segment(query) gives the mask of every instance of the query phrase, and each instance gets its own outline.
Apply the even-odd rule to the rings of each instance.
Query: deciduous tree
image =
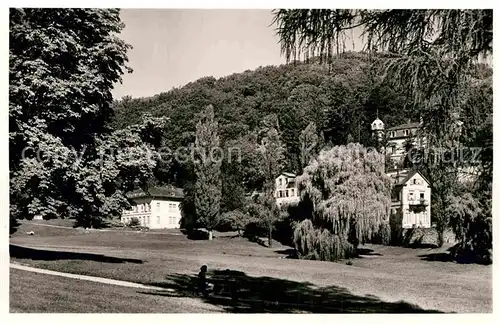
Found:
[[[294,234],[298,252],[301,256],[306,257],[311,254],[322,259],[334,260],[350,256],[359,243],[363,243],[373,238],[378,232],[382,224],[388,222],[390,203],[391,180],[385,175],[383,155],[374,150],[368,150],[358,144],[350,144],[346,146],[336,146],[331,149],[323,150],[305,169],[303,175],[299,176],[297,180],[302,200],[312,202],[312,218],[299,223]]]
[[[124,27],[120,20],[118,9],[60,9],[12,8],[10,12],[9,77],[10,81],[9,98],[10,214],[15,218],[31,218],[38,214],[44,218],[73,217],[86,226],[96,225],[103,219],[119,214],[122,209],[129,206],[124,192],[143,184],[156,164],[154,149],[164,130],[164,120],[147,117],[142,123],[115,132],[108,125],[113,114],[111,89],[127,69],[127,51],[130,47],[117,36]]]

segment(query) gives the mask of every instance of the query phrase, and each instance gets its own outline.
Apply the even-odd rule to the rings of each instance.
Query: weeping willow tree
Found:
[[[493,52],[493,10],[444,10],[436,9],[414,10],[371,10],[299,9],[297,10],[274,10],[274,18],[282,52],[289,61],[317,56],[324,62],[330,62],[335,54],[345,51],[348,39],[354,29],[361,31],[361,36],[364,40],[364,50],[370,52],[382,52],[386,54],[382,69],[378,74],[390,85],[413,98],[414,108],[422,118],[423,126],[421,131],[427,140],[428,147],[443,151],[452,151],[457,145],[460,134],[452,131],[457,123],[469,121],[459,121],[467,105],[462,92],[477,81],[476,76],[481,64],[490,62]],[[450,191],[457,178],[457,165],[442,161],[434,162],[427,161],[424,165],[433,190],[433,218],[438,225],[438,240],[442,242],[442,233],[448,222],[445,207],[449,205]],[[491,197],[484,202],[483,215],[473,220],[491,220]],[[479,178],[484,179],[485,187],[492,186],[492,173],[482,173]]]
[[[346,146],[338,146],[321,151],[318,156],[304,169],[304,173],[297,180],[302,200],[309,200],[313,209],[311,219],[307,219],[295,226],[294,241],[299,255],[303,257],[326,260],[337,260],[351,256],[359,243],[363,243],[372,239],[377,235],[382,225],[388,222],[389,211],[391,202],[390,198],[391,182],[389,177],[385,175],[383,155],[374,150],[369,150],[358,144],[351,143]]]

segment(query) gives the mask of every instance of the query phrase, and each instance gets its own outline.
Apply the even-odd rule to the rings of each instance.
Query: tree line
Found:
[[[475,56],[489,51],[489,11],[389,11],[281,10],[274,13],[283,50],[290,62],[279,66],[268,66],[220,78],[207,77],[149,98],[124,98],[113,102],[111,88],[129,68],[126,54],[130,47],[116,36],[124,28],[116,9],[10,9],[9,129],[11,226],[18,219],[41,215],[45,218],[70,217],[87,226],[97,225],[107,218],[119,215],[129,204],[125,194],[134,188],[168,184],[182,187],[186,194],[183,206],[183,227],[205,226],[209,231],[225,225],[242,231],[246,224],[261,225],[270,241],[282,218],[293,213],[279,209],[271,197],[273,179],[283,170],[300,174],[304,202],[292,212],[298,217],[293,239],[302,255],[325,259],[334,259],[344,256],[361,241],[374,239],[383,226],[381,219],[387,198],[387,186],[377,154],[363,156],[363,164],[372,166],[369,172],[341,162],[354,151],[375,145],[369,125],[378,115],[388,127],[424,118],[424,130],[434,146],[452,149],[458,143],[483,146],[476,182],[465,185],[456,182],[457,165],[419,165],[433,185],[433,209],[440,230],[451,225],[460,239],[459,249],[468,253],[480,250],[484,256],[491,250],[492,98],[492,71],[488,66],[477,63]],[[121,155],[102,155],[105,151],[146,148],[154,154],[164,148],[175,150],[182,147],[192,148],[195,159],[205,156],[214,148],[239,148],[240,159],[230,161],[224,156],[219,160],[196,159],[180,161],[168,155],[160,160],[142,156],[137,160]],[[360,53],[336,51],[324,44],[342,44],[341,34],[358,23],[371,35],[368,49]],[[374,188],[374,202],[359,208],[360,188],[368,184]],[[426,39],[431,21],[442,20],[439,37],[432,42]],[[344,172],[349,176],[339,179],[348,192],[340,192],[331,185],[332,179],[317,180],[319,176],[335,177]],[[77,164],[55,153],[84,152]],[[26,147],[42,148],[45,159],[26,154]],[[421,34],[404,34],[401,22],[409,22]],[[458,117],[462,123],[459,133],[455,129]],[[318,28],[321,24],[337,26],[332,29]],[[335,247],[328,251],[318,251],[319,247]],[[304,54],[300,61],[295,54]]]

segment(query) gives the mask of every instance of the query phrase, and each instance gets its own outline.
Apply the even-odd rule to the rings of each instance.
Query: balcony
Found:
[[[429,205],[429,201],[425,199],[415,199],[413,200],[408,200],[408,204],[411,205],[423,206],[427,206]]]

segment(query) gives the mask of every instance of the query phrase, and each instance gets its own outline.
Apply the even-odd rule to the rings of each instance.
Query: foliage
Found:
[[[303,222],[296,224],[294,232],[294,242],[297,252],[301,258],[308,259],[328,261],[334,261],[355,255],[355,247],[351,244],[336,234],[332,234],[329,230],[322,228],[316,228],[310,219],[303,220]]]
[[[16,218],[30,218],[39,214],[45,219],[60,217],[76,218],[78,223],[88,227],[102,223],[101,219],[119,215],[122,209],[130,206],[123,193],[146,183],[156,165],[155,148],[163,135],[165,119],[147,116],[139,124],[135,123],[115,132],[108,126],[113,114],[111,89],[126,69],[127,51],[130,47],[116,36],[123,28],[117,9],[45,9],[27,8],[10,10],[9,102],[10,192],[11,214]]]
[[[302,54],[306,57],[318,55],[330,63],[333,56],[335,44],[337,53],[344,51],[346,33],[354,28],[360,28],[367,38],[366,49],[372,53],[380,50],[387,53],[388,59],[383,62],[384,78],[387,84],[398,88],[412,100],[415,111],[423,118],[423,132],[427,138],[427,147],[452,152],[460,139],[460,133],[456,131],[458,119],[463,113],[466,101],[464,94],[471,85],[477,84],[476,76],[483,73],[478,59],[491,57],[493,50],[493,10],[443,10],[437,9],[415,10],[286,10],[275,10],[275,21],[282,50],[289,61]],[[457,186],[457,164],[424,163],[424,170],[432,185],[433,214],[437,224],[440,244],[442,244],[442,234],[448,223],[448,217],[444,210],[451,204],[448,200]],[[488,188],[490,167],[486,167],[484,176],[478,178],[487,180],[483,184],[483,188]],[[490,157],[482,161],[483,166],[492,166]]]
[[[212,231],[215,227],[217,223],[220,211],[221,187],[222,188],[220,170],[223,157],[221,156],[219,144],[218,125],[214,118],[213,106],[209,105],[205,110],[203,115],[196,127],[196,138],[194,148],[194,170],[196,175],[196,179],[194,191],[194,204],[199,223],[203,225],[208,231]]]
[[[275,180],[282,170],[284,148],[282,144],[278,133],[276,129],[272,127],[268,127],[265,135],[258,150],[262,156],[262,164],[261,164],[264,175],[264,192],[260,202],[262,209],[258,214],[264,224],[268,230],[268,246],[272,247],[272,231],[275,223],[280,216],[280,210],[278,206],[274,195],[275,191]]]
[[[130,221],[127,225],[127,226],[132,227],[139,226],[140,224],[140,222],[138,218],[136,217],[132,217]]]
[[[236,230],[241,237],[241,231],[245,229],[248,224],[255,221],[250,215],[238,209],[232,211],[226,212],[221,214],[219,224],[224,224],[229,226],[232,230]]]
[[[459,242],[455,248],[455,254],[461,261],[485,263],[487,264],[492,263],[492,222],[491,215],[485,214],[481,208],[480,202],[469,193],[464,193],[459,196],[454,196],[449,199],[450,204],[446,208],[446,213],[450,215],[450,224],[452,225],[455,235]]]
[[[197,117],[204,107],[213,103],[215,116],[218,122],[221,147],[227,152],[227,148],[240,148],[242,163],[233,160],[230,169],[225,156],[222,169],[223,187],[228,189],[223,195],[223,202],[230,202],[225,196],[233,185],[224,183],[240,183],[245,193],[262,190],[263,176],[260,167],[260,154],[257,148],[270,126],[276,129],[285,148],[283,169],[294,173],[301,173],[300,152],[300,134],[312,121],[316,126],[318,136],[324,135],[325,141],[335,145],[345,144],[350,132],[365,145],[371,136],[370,124],[376,117],[376,111],[387,126],[403,123],[410,117],[417,118],[410,107],[410,103],[395,87],[388,87],[380,82],[381,73],[377,73],[373,87],[366,87],[371,66],[380,67],[385,57],[360,53],[345,53],[334,58],[331,70],[315,61],[264,67],[219,78],[203,78],[179,88],[147,98],[125,99],[114,103],[115,112],[114,127],[121,128],[132,124],[145,112],[150,112],[156,116],[168,116],[170,124],[165,129],[165,146],[174,149],[188,146],[194,142]],[[190,176],[192,166],[173,162],[164,175],[162,181],[184,187],[194,179]]]
[[[377,233],[375,234],[373,239],[372,242],[375,243],[383,245],[388,245],[392,243],[391,237],[392,233],[390,223],[388,222],[385,222],[381,223]]]
[[[388,220],[390,204],[390,198],[391,180],[385,175],[383,155],[375,151],[370,151],[358,144],[350,144],[346,146],[338,146],[320,152],[319,156],[304,170],[304,174],[299,176],[297,180],[302,199],[311,201],[313,210],[311,219],[305,221],[305,228],[298,226],[301,231],[295,233],[295,242],[304,242],[300,237],[305,234],[302,230],[310,228],[309,223],[317,230],[311,240],[319,236],[323,238],[329,234],[336,237],[327,243],[337,245],[334,249],[334,256],[327,254],[329,259],[340,259],[346,257],[350,251],[350,245],[356,248],[358,244],[375,238],[382,224]],[[308,239],[303,243],[310,243]],[[303,252],[309,252],[310,248]],[[343,248],[347,250],[342,253]]]
[[[319,140],[322,139],[318,136],[316,126],[314,122],[311,122],[301,133],[299,139],[301,147],[300,156],[301,169],[307,166],[312,158],[314,158],[322,147],[322,142]]]

